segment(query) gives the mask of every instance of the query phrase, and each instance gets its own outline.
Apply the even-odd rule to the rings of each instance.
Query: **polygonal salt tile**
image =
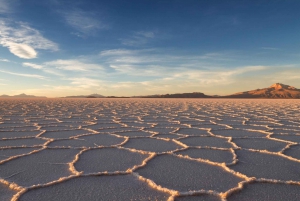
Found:
[[[203,195],[199,195],[187,196],[177,197],[176,196],[175,201],[221,201],[221,198],[211,195],[204,194]]]
[[[81,129],[77,129],[75,130],[59,131],[47,131],[43,134],[40,136],[43,137],[55,139],[64,139],[76,136],[91,133],[89,134],[94,134],[90,131]]]
[[[22,131],[18,132],[12,131],[4,132],[0,132],[0,139],[4,139],[15,138],[32,137],[34,137],[41,133],[43,131],[38,131],[39,130],[35,131]]]
[[[13,156],[16,156],[26,154],[31,152],[35,150],[37,150],[37,148],[10,148],[6,149],[0,149],[0,161],[3,160],[4,160]]]
[[[186,137],[184,135],[176,134],[157,134],[153,136],[159,138],[172,139],[176,139],[182,137]]]
[[[199,158],[202,159],[209,160],[213,162],[224,163],[232,163],[233,161],[233,154],[229,151],[214,149],[204,149],[191,148],[184,150],[175,152],[175,154],[180,155],[186,155],[192,158],[199,159]]]
[[[181,134],[193,136],[205,135],[209,135],[209,133],[205,130],[203,130],[195,128],[181,128],[177,131],[176,132],[176,133]]]
[[[259,152],[255,152],[244,150],[235,150],[238,157],[238,163],[229,167],[236,171],[251,177],[282,180],[289,181],[287,180],[300,181],[300,163],[288,159],[275,154],[271,154]]]
[[[233,146],[232,144],[228,142],[228,139],[215,137],[211,136],[206,136],[198,137],[194,136],[196,137],[191,137],[180,139],[178,140],[185,144],[189,146],[194,146],[209,147],[226,148],[232,148]]]
[[[14,139],[0,140],[0,148],[11,147],[34,146],[42,146],[48,140],[37,138],[25,138],[23,139]]]
[[[20,123],[22,122],[18,123],[2,123],[0,124],[0,128],[14,128],[19,127],[30,126],[34,126],[33,123],[28,123],[24,122]]]
[[[226,129],[222,130],[215,130],[209,131],[215,135],[218,135],[226,137],[264,137],[268,135],[265,133],[255,131],[239,130],[229,129]]]
[[[17,193],[17,191],[15,190],[13,190],[8,186],[1,183],[0,184],[0,200],[6,201],[7,199],[7,201],[12,199],[13,195]]]
[[[154,124],[150,123],[136,122],[120,122],[124,124],[125,124],[129,127],[136,127],[141,128],[146,127],[150,127]]]
[[[149,161],[146,166],[136,170],[140,175],[146,178],[153,180],[157,184],[167,188],[179,191],[183,191],[204,190],[214,190],[220,192],[224,192],[234,187],[244,179],[242,179],[224,170],[222,167],[200,162],[189,160],[171,155],[159,155]]]
[[[50,147],[71,147],[76,148],[83,147],[87,148],[88,146],[89,148],[101,146],[107,146],[116,145],[122,143],[125,139],[125,138],[113,136],[114,135],[104,134],[93,134],[89,135],[83,136],[77,138],[71,139],[61,140],[57,140],[52,142],[47,146]]]
[[[291,156],[292,157],[300,160],[300,145],[294,145],[296,146],[292,146],[288,149],[284,151],[284,154],[288,156]]]
[[[74,178],[66,181],[61,182],[57,184],[41,188],[30,190],[21,196],[20,200],[25,201],[30,201],[53,200],[58,201],[75,200],[102,201],[137,200],[142,201],[157,200],[162,201],[167,200],[170,195],[167,194],[154,189],[148,186],[146,183],[139,180],[135,177],[131,175],[115,175],[113,176],[87,176]]]
[[[225,129],[228,127],[224,125],[210,124],[204,124],[200,125],[196,124],[198,125],[191,125],[192,128],[207,129]]]
[[[266,138],[237,138],[232,140],[237,146],[247,149],[248,149],[267,150],[273,152],[277,152],[283,149],[288,143],[278,141]]]
[[[178,128],[159,128],[155,127],[153,128],[144,128],[143,130],[147,131],[156,132],[160,134],[168,134],[168,133],[176,131]]]
[[[227,198],[228,201],[251,201],[255,200],[270,201],[284,201],[282,200],[296,201],[300,200],[300,196],[299,192],[300,190],[300,186],[298,185],[281,184],[279,183],[276,184],[272,183],[252,183],[244,186],[242,190],[235,193],[234,193]]]
[[[296,143],[300,143],[300,135],[284,135],[274,134],[270,136],[273,138],[280,139],[282,140],[289,141],[291,141]]]
[[[149,136],[153,135],[153,133],[147,132],[141,130],[139,131],[132,131],[118,132],[114,132],[114,134],[127,137],[151,137]]]
[[[121,146],[128,148],[133,148],[133,149],[146,151],[159,153],[164,152],[172,151],[177,149],[184,148],[170,140],[168,141],[159,139],[151,138],[130,138],[128,142]]]
[[[96,130],[107,128],[118,128],[123,126],[125,126],[117,123],[102,123],[104,124],[99,123],[94,125],[83,126],[83,128],[86,128]]]
[[[72,172],[70,172],[68,163],[74,160],[76,154],[79,153],[79,150],[71,149],[47,149],[39,152],[11,160],[0,165],[0,177],[10,182],[16,183],[22,186],[28,186],[47,183],[59,179],[59,178],[68,176],[72,174]]]
[[[8,128],[0,128],[0,132],[1,132],[5,131],[3,132],[11,131],[15,132],[24,131],[34,131],[38,130],[38,127],[34,126],[26,126],[22,127]]]
[[[247,125],[236,125],[232,126],[233,128],[234,129],[247,129],[256,130],[267,131],[271,129],[269,129],[265,126]]]
[[[138,152],[133,152],[125,149],[111,148],[103,148],[99,149],[94,149],[83,152],[80,156],[78,161],[75,164],[75,168],[79,171],[84,171],[85,174],[103,172],[107,171],[110,172],[121,171],[125,171],[132,168],[136,165],[141,165],[143,161],[150,155],[146,154],[142,154]]]
[[[52,131],[66,131],[70,130],[79,129],[79,125],[77,126],[72,127],[66,126],[43,126],[39,129],[41,130]]]
[[[120,127],[118,128],[111,128],[101,129],[97,130],[97,132],[104,133],[109,133],[107,134],[113,133],[111,134],[121,132],[136,131],[138,131],[142,128],[127,127]]]

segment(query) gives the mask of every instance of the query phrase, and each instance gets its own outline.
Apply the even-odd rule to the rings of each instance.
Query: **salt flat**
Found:
[[[101,200],[105,201],[146,200],[186,201],[199,200],[241,201],[245,200],[264,201],[300,200],[300,100],[216,99],[0,99],[0,200],[56,200]]]

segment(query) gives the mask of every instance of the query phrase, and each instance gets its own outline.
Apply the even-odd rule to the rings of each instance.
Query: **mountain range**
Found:
[[[46,98],[48,97],[42,96],[37,96],[31,95],[27,95],[23,93],[21,94],[12,96],[6,95],[1,95],[0,98]]]
[[[282,98],[283,99],[296,99],[300,98],[300,89],[287,85],[279,83],[275,83],[269,87],[261,89],[257,89],[233,94],[224,96],[220,96],[216,95],[214,96],[206,95],[202,93],[198,92],[190,93],[168,94],[161,95],[157,95],[141,96],[143,98],[263,98],[278,99]]]
[[[280,83],[275,83],[269,87],[265,88],[235,93],[230,95],[223,96],[213,95],[215,96],[205,94],[200,92],[187,93],[165,94],[161,94],[141,96],[124,97],[110,96],[105,96],[98,94],[84,95],[72,96],[60,97],[63,98],[259,98],[282,99],[300,99],[300,89],[287,85]],[[4,95],[0,96],[0,98],[47,98],[43,96],[38,96],[22,94],[12,96]]]

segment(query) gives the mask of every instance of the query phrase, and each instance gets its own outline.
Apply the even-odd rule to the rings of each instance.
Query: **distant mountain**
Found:
[[[229,98],[275,98],[283,98],[290,99],[294,98],[295,99],[300,98],[300,89],[296,89],[296,88],[291,86],[279,83],[276,83],[267,88],[259,89],[248,91],[237,93],[228,96],[224,96],[222,97]]]
[[[21,94],[12,96],[6,95],[1,95],[0,98],[47,98],[45,96],[41,96],[27,95],[23,93]]]
[[[154,95],[142,96],[138,96],[141,98],[211,98],[212,96],[205,95],[204,93],[198,92],[195,92],[191,93],[182,93],[170,94]]]
[[[93,94],[89,95],[83,95],[71,96],[61,97],[64,98],[104,98],[105,96],[98,94]]]

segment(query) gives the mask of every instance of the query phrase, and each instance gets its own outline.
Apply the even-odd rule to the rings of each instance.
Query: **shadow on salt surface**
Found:
[[[142,131],[144,130],[139,130],[141,131],[135,131],[119,132],[115,132],[113,133],[120,136],[131,137],[151,137],[149,136],[153,135],[153,133]]]
[[[1,132],[0,133],[0,139],[17,138],[30,137],[34,137],[41,133],[43,131],[23,131],[17,132],[13,131],[3,132],[5,131]]]
[[[0,149],[0,163],[3,159],[4,160],[11,157],[21,155],[26,154],[38,149],[39,148],[15,148],[13,149],[10,148],[6,149]]]
[[[72,174],[69,169],[69,165],[67,163],[71,162],[79,151],[72,149],[48,149],[35,153],[8,161],[0,165],[0,177],[4,179],[22,186],[28,186],[47,183]]]
[[[37,138],[27,138],[23,139],[13,139],[1,140],[0,143],[0,148],[10,147],[10,148],[14,147],[31,146],[42,146],[48,140]]]
[[[267,150],[272,152],[276,152],[280,151],[288,145],[288,143],[284,142],[282,142],[266,138],[233,138],[232,143],[233,141],[236,145],[245,149],[252,149],[263,150]]]
[[[184,147],[177,144],[170,140],[164,140],[152,138],[131,138],[130,140],[123,145],[122,146],[126,148],[132,148],[138,150],[146,151],[150,152],[154,152],[158,153],[171,151],[179,149]]]
[[[90,147],[107,146],[116,145],[121,143],[125,141],[125,138],[113,136],[114,135],[104,134],[90,134],[92,135],[88,135],[79,137],[72,139],[60,140],[56,140],[52,142],[47,146],[50,147],[71,147],[75,148],[84,147]]]
[[[215,135],[219,135],[225,137],[266,137],[269,133],[258,132],[256,131],[240,130],[228,129],[224,129],[222,130],[211,130],[210,132],[214,134]]]
[[[79,171],[84,171],[85,174],[103,172],[107,171],[108,172],[125,171],[132,168],[136,165],[141,165],[145,159],[149,157],[149,154],[144,154],[137,152],[130,151],[125,149],[111,148],[102,148],[100,149],[93,149],[85,151],[80,155],[79,160],[75,164],[75,168]]]
[[[296,146],[292,146],[288,149],[284,151],[284,153],[285,155],[290,156],[292,157],[300,160],[300,145],[294,145]],[[299,169],[300,167],[300,162],[299,164]]]
[[[175,152],[176,155],[186,155],[192,158],[197,159],[201,158],[202,159],[209,160],[213,162],[224,163],[232,163],[233,161],[233,157],[234,157],[231,151],[222,150],[212,149],[204,149],[191,148],[184,150]]]
[[[30,190],[21,196],[20,201],[33,201],[50,200],[61,201],[72,200],[103,201],[140,200],[138,201],[167,200],[169,196],[168,194],[157,191],[150,187],[145,183],[138,180],[135,176],[131,175],[115,175],[113,176],[87,176],[74,178],[54,185]]]
[[[268,201],[299,201],[300,199],[300,186],[296,185],[283,184],[279,183],[275,184],[276,183],[249,183],[251,184],[246,184],[243,189],[243,190],[233,194],[226,199],[229,201],[251,201],[255,200]]]
[[[276,154],[271,154],[259,152],[255,152],[244,150],[236,150],[239,162],[235,165],[229,167],[234,170],[242,173],[250,177],[263,178],[270,179],[274,179],[286,181],[290,180],[295,181],[300,181],[300,162],[293,161]]]
[[[73,137],[84,134],[94,134],[93,132],[86,130],[81,129],[78,129],[74,130],[58,131],[47,131],[39,137],[51,138],[56,139],[64,139],[68,138]]]
[[[6,185],[0,183],[0,200],[4,201],[8,200],[7,201],[12,199],[13,195],[17,193],[17,191],[11,189]]]
[[[274,134],[270,136],[273,138],[280,139],[282,140],[296,142],[296,143],[300,143],[300,134],[298,135],[286,135]]]
[[[191,196],[177,197],[176,196],[175,201],[221,201],[221,198],[215,196],[203,194],[204,195]]]
[[[175,132],[179,134],[190,135],[195,136],[204,135],[208,135],[210,134],[206,131],[208,130],[204,130],[195,128],[181,128],[177,131]]]
[[[196,137],[196,136],[194,137],[190,137],[177,140],[180,141],[185,144],[189,146],[194,146],[209,147],[226,148],[232,148],[233,146],[232,144],[228,142],[228,139],[215,137],[211,136]]]
[[[167,154],[169,155],[161,155],[157,156],[149,161],[146,166],[136,170],[140,175],[146,178],[153,180],[157,184],[170,189],[177,190],[183,192],[183,191],[204,190],[214,190],[220,192],[224,192],[236,186],[239,182],[244,180],[224,170],[222,167],[208,164],[203,162],[189,160],[182,158]]]

